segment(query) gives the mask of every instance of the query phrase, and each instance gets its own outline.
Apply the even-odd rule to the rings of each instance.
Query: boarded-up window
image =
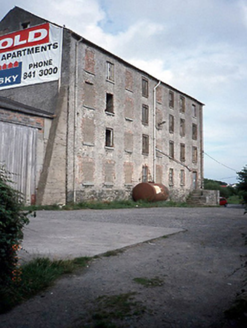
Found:
[[[194,104],[192,104],[192,113],[193,117],[196,117],[197,115],[196,105]]]
[[[85,54],[85,69],[86,71],[91,73],[94,74],[95,72],[95,67],[94,52],[92,50],[86,49]]]
[[[114,183],[115,173],[115,162],[111,161],[107,162],[105,162],[105,183],[112,184]]]
[[[197,140],[197,125],[193,123],[192,126],[192,138],[193,140]]]
[[[162,103],[162,87],[160,86],[158,86],[156,90],[156,100],[158,103]]]
[[[183,113],[185,112],[185,97],[181,96],[180,97],[180,102],[179,106],[180,108],[180,112]]]
[[[183,162],[185,161],[185,144],[181,143],[180,146],[180,161]]]
[[[133,120],[134,116],[134,100],[131,98],[127,97],[125,100],[125,118],[129,118],[129,119]]]
[[[133,163],[126,162],[125,164],[124,162],[124,174],[125,184],[130,184],[132,183],[133,167]]]
[[[149,136],[147,135],[142,135],[142,154],[146,154],[145,155],[149,154]]]
[[[95,165],[93,161],[94,160],[88,161],[84,159],[83,158],[82,165],[82,174],[83,180],[82,178],[82,183],[89,184],[93,184],[94,180],[94,177]]]
[[[156,183],[158,183],[162,184],[162,166],[158,165],[156,165]]]
[[[148,98],[148,80],[146,78],[142,78],[142,96]]]
[[[111,81],[114,81],[114,64],[109,62],[107,62],[107,79]]]
[[[193,163],[197,163],[198,159],[197,147],[192,147],[192,161]]]
[[[170,133],[174,133],[174,116],[173,115],[169,115],[169,131]]]
[[[173,141],[169,141],[169,156],[172,158],[174,158],[174,142]]]
[[[185,172],[182,168],[182,170],[180,170],[180,184],[181,186],[185,185]]]
[[[169,171],[169,186],[173,186],[174,182],[174,172],[172,168],[170,168]]]
[[[174,108],[174,94],[171,90],[169,93],[169,106],[170,108]]]
[[[133,91],[133,77],[131,72],[127,70],[126,69],[125,76],[125,89],[131,91]]]
[[[148,166],[144,165],[142,168],[142,182],[148,182]]]
[[[144,125],[148,125],[149,121],[149,109],[148,105],[144,105],[143,103],[142,108],[142,124]]]
[[[127,152],[131,152],[132,154],[133,150],[133,134],[129,132],[125,132],[124,137],[124,150]]]
[[[88,145],[94,145],[95,143],[95,127],[94,120],[89,118],[83,118],[82,121],[82,128],[83,144]]]
[[[84,84],[84,95],[83,104],[86,108],[87,107],[94,109],[95,107],[95,89],[93,84],[87,81]]]
[[[185,120],[184,119],[180,119],[180,135],[181,137],[185,136]]]

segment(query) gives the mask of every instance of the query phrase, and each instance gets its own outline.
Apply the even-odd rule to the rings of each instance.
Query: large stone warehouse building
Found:
[[[0,22],[0,162],[4,162],[10,171],[17,173],[15,177],[19,189],[25,193],[27,203],[47,204],[66,203],[70,201],[126,199],[130,197],[133,187],[144,180],[163,184],[168,187],[171,199],[184,200],[192,190],[201,188],[203,179],[203,104],[194,98],[157,79],[68,29],[49,22],[15,6]]]

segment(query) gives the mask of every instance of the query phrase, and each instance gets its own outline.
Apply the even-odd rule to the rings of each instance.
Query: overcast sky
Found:
[[[55,23],[65,26],[147,72],[204,103],[204,141],[205,161],[205,177],[232,183],[236,182],[236,171],[240,171],[247,163],[247,125],[246,110],[247,88],[247,0],[93,0],[44,0],[40,1],[20,0],[1,1],[0,12],[0,20],[16,5]]]

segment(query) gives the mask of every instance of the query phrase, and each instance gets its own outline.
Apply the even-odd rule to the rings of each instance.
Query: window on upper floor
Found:
[[[197,125],[193,123],[192,126],[192,138],[193,140],[197,140]]]
[[[174,172],[172,168],[170,168],[169,171],[169,186],[173,186],[174,182]]]
[[[148,135],[144,135],[143,133],[142,138],[142,154],[146,155],[149,154],[149,137]]]
[[[192,161],[193,163],[197,163],[198,159],[197,147],[192,147]]]
[[[170,91],[169,92],[169,106],[170,108],[174,108],[174,92]]]
[[[174,133],[174,116],[173,115],[169,115],[169,131],[170,133]]]
[[[185,144],[181,143],[180,146],[180,161],[183,162],[185,161]]]
[[[173,141],[169,141],[169,157],[173,159],[174,157],[174,142]]]
[[[113,94],[111,94],[107,93],[106,96],[106,106],[105,111],[109,113],[114,113],[114,107],[113,98]]]
[[[181,137],[185,136],[185,120],[184,119],[180,119],[180,135]]]
[[[148,125],[149,121],[149,109],[148,105],[144,105],[143,103],[142,108],[142,124],[144,125]]]
[[[26,29],[30,27],[30,21],[25,22],[21,23],[21,27],[22,29]]]
[[[185,112],[185,97],[184,96],[180,96],[180,112],[183,113]]]
[[[105,146],[108,147],[113,147],[114,143],[113,145],[113,129],[109,128],[106,128],[105,137]]]
[[[107,80],[114,81],[114,64],[110,62],[107,62]]]
[[[146,78],[142,78],[142,96],[148,98],[148,80]]]
[[[194,104],[192,104],[192,113],[193,117],[197,117],[197,112],[196,105]]]

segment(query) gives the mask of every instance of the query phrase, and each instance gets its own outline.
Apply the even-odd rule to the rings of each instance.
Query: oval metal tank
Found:
[[[132,194],[134,201],[143,200],[149,201],[151,202],[160,201],[164,201],[168,199],[169,195],[169,193],[168,188],[161,184],[144,182],[140,183],[133,188],[133,192]]]

